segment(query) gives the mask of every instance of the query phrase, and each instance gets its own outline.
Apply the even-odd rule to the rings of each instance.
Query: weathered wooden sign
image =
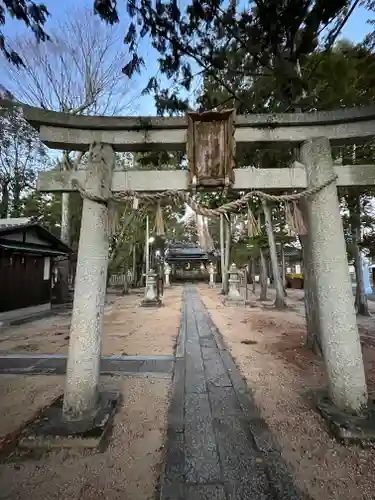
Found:
[[[189,184],[194,187],[228,187],[234,183],[235,150],[234,127],[235,111],[231,109],[219,112],[213,111],[201,113],[188,113],[187,151],[189,166]]]

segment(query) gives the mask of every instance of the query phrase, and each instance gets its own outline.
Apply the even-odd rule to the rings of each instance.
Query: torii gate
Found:
[[[84,198],[70,339],[64,407],[64,415],[67,420],[80,420],[94,412],[97,404],[103,316],[108,258],[107,203],[92,200],[108,198],[111,191],[156,192],[168,190],[187,190],[192,187],[226,186],[236,191],[284,189],[291,190],[322,185],[337,173],[337,182],[332,182],[308,199],[307,207],[311,262],[306,265],[312,269],[314,292],[318,310],[322,345],[332,401],[339,409],[357,413],[367,406],[367,390],[350,280],[348,271],[344,237],[336,186],[360,186],[375,185],[375,165],[333,166],[330,144],[345,144],[375,137],[375,107],[301,114],[235,116],[231,111],[223,113],[192,114],[187,117],[163,118],[97,117],[75,116],[23,106],[24,114],[27,121],[39,131],[41,140],[51,148],[90,152],[88,169],[74,172],[50,172],[39,174],[38,189],[47,192],[55,191],[64,192],[76,190],[78,180],[93,199]],[[232,171],[235,154],[233,148],[217,159],[217,152],[226,143],[231,144],[233,134],[236,144],[253,144],[257,147],[269,146],[273,143],[299,147],[301,163],[295,163],[294,168],[264,169],[247,168]],[[189,171],[116,171],[114,151],[185,150],[188,143]],[[208,159],[201,154],[202,143],[211,151]]]

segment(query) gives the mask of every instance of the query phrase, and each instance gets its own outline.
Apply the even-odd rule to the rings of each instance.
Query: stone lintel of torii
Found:
[[[263,190],[272,192],[272,190],[286,190],[304,189],[308,187],[305,166],[299,162],[295,162],[288,168],[259,169],[252,167],[235,169],[235,181],[231,189],[237,191]],[[118,170],[113,172],[111,188],[112,192],[121,192],[126,190],[149,193],[170,190],[186,191],[189,187],[188,178],[188,172],[183,170]],[[69,192],[78,190],[74,181],[82,185],[85,179],[86,173],[84,169],[71,172],[63,172],[57,171],[41,172],[38,176],[37,189],[42,192]],[[334,166],[333,171],[337,176],[337,187],[360,186],[367,186],[375,183],[375,165],[345,165],[343,166]]]
[[[188,125],[188,117],[117,117],[79,116],[40,109],[22,105],[23,112],[27,121],[38,130],[42,141],[50,148],[78,151],[87,151],[92,142],[110,143],[116,151],[136,152],[158,150],[175,150],[184,151],[187,143]],[[252,143],[258,147],[265,147],[296,144],[317,137],[325,137],[330,140],[331,145],[358,143],[371,139],[375,134],[375,106],[359,108],[351,108],[321,112],[301,113],[236,115],[234,119],[234,138],[237,145]],[[0,99],[0,107],[9,106],[9,101]]]
[[[272,143],[300,149],[300,162],[286,169],[236,169],[231,172],[231,189],[244,191],[253,189],[272,190],[302,189],[321,185],[337,174],[337,182],[332,182],[307,200],[309,239],[311,247],[309,266],[315,271],[313,291],[319,311],[319,326],[331,401],[340,410],[359,413],[367,406],[368,396],[351,285],[348,272],[345,242],[336,186],[361,186],[375,185],[375,165],[334,166],[331,153],[331,145],[357,143],[369,140],[375,136],[375,107],[300,114],[233,116],[229,129],[238,145],[251,143],[257,147],[269,147]],[[171,118],[93,117],[73,116],[24,106],[24,116],[39,132],[42,141],[49,147],[77,151],[89,151],[88,168],[73,173],[51,172],[40,174],[37,187],[42,191],[74,191],[73,179],[79,180],[87,192],[97,195],[129,189],[136,192],[150,192],[169,190],[186,190],[190,187],[188,171],[115,171],[115,151],[185,150],[188,137],[189,117]],[[85,414],[95,411],[99,377],[100,345],[102,330],[106,276],[108,259],[108,206],[84,198],[71,331],[64,411],[66,418],[79,419]]]

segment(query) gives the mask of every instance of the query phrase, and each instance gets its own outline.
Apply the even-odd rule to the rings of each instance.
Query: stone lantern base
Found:
[[[154,300],[149,300],[144,298],[141,303],[141,306],[144,307],[160,307],[162,306],[162,302],[160,298],[152,299]]]
[[[245,299],[242,297],[241,296],[236,298],[229,298],[228,296],[224,298],[224,305],[227,306],[242,306],[246,305]]]

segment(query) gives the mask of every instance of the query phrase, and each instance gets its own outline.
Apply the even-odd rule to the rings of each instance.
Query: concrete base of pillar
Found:
[[[341,443],[345,445],[360,445],[363,447],[374,447],[375,443],[375,409],[374,402],[369,402],[368,410],[362,415],[353,415],[342,411],[332,404],[327,391],[321,391],[314,394],[315,403],[319,412],[328,424],[329,430],[333,437]]]
[[[35,449],[40,448],[44,449],[57,448],[99,448],[110,431],[120,398],[119,393],[111,392],[102,392],[100,395],[99,405],[95,417],[89,420],[74,422],[68,422],[63,419],[62,406],[63,408],[63,394],[58,398],[49,406],[45,408],[37,416],[23,431],[18,442],[19,447],[25,449]]]

